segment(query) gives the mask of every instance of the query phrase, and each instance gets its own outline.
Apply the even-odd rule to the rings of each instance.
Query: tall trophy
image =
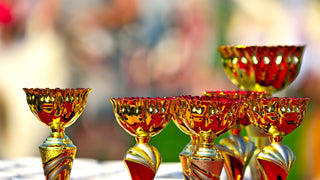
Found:
[[[226,73],[233,83],[237,85],[241,90],[260,91],[264,91],[270,94],[282,90],[292,83],[297,76],[299,72],[302,61],[302,57],[304,46],[230,46],[220,46],[218,49],[221,55],[224,69]],[[258,167],[255,161],[255,157],[262,148],[270,143],[267,137],[250,124],[246,127],[249,140],[255,143],[256,150],[250,163],[251,174],[252,178],[256,180],[261,178],[260,171],[256,168]]]
[[[67,180],[70,178],[70,174],[76,152],[76,146],[72,144],[71,140],[69,138],[64,132],[65,128],[73,124],[82,113],[86,104],[87,96],[91,89],[52,89],[24,88],[26,95],[27,102],[33,114],[44,124],[50,127],[51,133],[46,139],[43,144],[39,146],[40,154],[43,164],[44,174],[47,180]]]
[[[150,137],[157,135],[168,124],[172,117],[172,109],[173,98],[153,98],[131,97],[126,97],[124,98],[114,98],[110,99],[116,119],[120,126],[127,131],[130,135],[134,136],[137,142],[135,146],[128,150],[124,158],[124,161],[131,176],[132,180],[153,180],[162,160],[160,153],[155,147],[148,144]]]
[[[249,105],[250,111],[248,111],[248,115],[250,116],[251,122],[253,125],[261,130],[269,137],[271,144],[262,148],[262,149],[258,154],[256,160],[260,168],[264,180],[286,179],[289,172],[295,160],[295,156],[291,149],[287,146],[283,145],[281,141],[284,136],[290,133],[298,127],[301,123],[306,110],[307,105],[309,98],[258,98],[256,99],[250,99]]]
[[[204,99],[200,97],[194,97],[186,96],[183,98],[178,98],[179,101],[184,101],[186,107],[184,111],[185,115],[184,121],[186,125],[193,134],[197,134],[200,139],[199,144],[193,152],[189,158],[190,164],[190,179],[214,179],[218,180],[220,177],[224,162],[224,159],[219,149],[214,145],[214,139],[219,136],[226,132],[234,125],[236,116],[240,106],[240,101],[236,100],[232,100],[224,98],[212,98]]]
[[[254,91],[207,91],[202,94],[211,97],[221,97],[225,98],[243,100],[244,102],[240,108],[236,122],[234,126],[228,131],[229,133],[228,137],[220,139],[219,144],[217,144],[218,149],[221,150],[222,155],[224,156],[225,162],[224,166],[227,176],[229,180],[242,180],[247,166],[254,152],[255,148],[254,143],[248,140],[248,136],[242,137],[240,133],[242,127],[245,127],[250,124],[250,120],[247,114],[248,106],[247,99],[256,98],[260,98],[268,95],[264,92]]]

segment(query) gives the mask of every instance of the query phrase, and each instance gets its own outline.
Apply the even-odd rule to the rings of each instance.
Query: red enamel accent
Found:
[[[124,160],[130,173],[132,180],[153,180],[155,176],[155,172],[150,168],[146,166],[139,163],[136,163],[132,161]]]
[[[268,179],[265,180],[284,180],[286,179],[288,174],[287,174],[286,170],[276,164],[266,160],[260,159],[258,159],[259,162],[263,168],[266,175]]]

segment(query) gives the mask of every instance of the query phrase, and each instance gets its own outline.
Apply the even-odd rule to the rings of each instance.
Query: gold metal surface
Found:
[[[127,98],[114,98],[110,99],[116,119],[120,126],[126,130],[130,134],[136,138],[137,144],[128,151],[124,157],[124,161],[133,180],[138,180],[142,179],[147,180],[153,180],[162,160],[160,154],[156,148],[148,144],[150,137],[151,137],[161,132],[171,119],[173,114],[173,109],[172,105],[175,99],[171,98],[134,98],[129,97]]]
[[[271,144],[262,148],[261,152],[257,156],[257,162],[261,171],[262,175],[264,179],[269,180],[281,178],[285,180],[294,162],[295,158],[293,153],[290,148],[282,144],[281,139],[286,135],[290,133],[294,130],[301,124],[308,102],[309,98],[259,98],[257,99],[251,99],[249,106],[250,110],[248,114],[252,120],[252,124],[260,129],[270,138]]]
[[[200,139],[199,145],[198,145],[189,158],[190,164],[190,179],[219,179],[224,162],[224,159],[221,153],[216,147],[213,142],[215,137],[219,136],[229,130],[233,126],[235,122],[236,112],[238,112],[239,107],[241,103],[238,101],[230,101],[224,98],[206,98],[202,99],[197,97],[186,97],[182,98],[178,98],[178,101],[182,101],[181,103],[186,105],[186,108],[184,110],[185,118],[183,118],[183,121],[192,134],[196,134],[199,135]]]
[[[240,87],[240,89],[245,90],[265,91],[272,93],[285,88],[295,79],[299,72],[302,60],[302,57],[304,46],[220,46],[218,49],[222,57],[223,66],[226,73],[233,83]]]
[[[76,146],[74,146],[68,136],[65,136],[64,129],[74,123],[83,111],[87,100],[87,96],[91,89],[52,89],[24,88],[26,95],[27,102],[32,112],[41,122],[50,127],[51,133],[46,139],[43,144],[39,146],[40,153],[43,165],[45,175],[47,180],[67,180],[70,178],[70,174],[73,162],[76,152]]]

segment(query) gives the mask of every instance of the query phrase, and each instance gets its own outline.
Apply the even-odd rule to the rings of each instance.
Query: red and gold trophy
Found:
[[[185,112],[185,119],[183,119],[186,125],[192,134],[196,134],[200,137],[199,144],[193,152],[189,158],[190,164],[190,179],[220,179],[220,175],[224,164],[224,159],[220,151],[214,144],[214,139],[219,136],[226,132],[234,125],[235,121],[241,102],[235,100],[231,100],[224,98],[193,97],[189,96],[185,96],[182,98],[178,98],[178,101],[182,101],[182,103],[186,104]]]
[[[190,136],[190,141],[184,148],[180,154],[179,152],[179,157],[182,168],[183,174],[185,179],[188,180],[190,179],[190,170],[189,172],[190,167],[189,158],[198,145],[199,141],[199,137],[197,134],[193,134],[188,128],[185,123],[185,118],[186,120],[185,114],[186,116],[185,111],[187,107],[187,105],[185,101],[176,100],[174,106],[173,116],[172,119],[176,126],[184,133]]]
[[[226,73],[233,83],[237,85],[241,90],[260,91],[264,91],[270,94],[282,90],[294,81],[299,72],[302,61],[302,57],[304,46],[220,46],[218,49],[221,55],[224,69]],[[261,177],[260,171],[256,168],[258,167],[254,160],[257,153],[266,145],[270,143],[266,136],[251,125],[246,127],[249,140],[255,143],[256,150],[250,163],[251,175],[253,179],[260,179]]]
[[[44,173],[47,180],[67,180],[70,178],[70,174],[73,162],[76,152],[76,146],[72,144],[72,143],[68,136],[64,132],[65,128],[73,124],[82,113],[86,104],[87,96],[91,89],[52,89],[24,88],[26,95],[27,102],[32,112],[41,122],[50,127],[51,133],[46,139],[43,144],[39,146],[40,153],[43,165]]]
[[[128,150],[124,158],[124,161],[131,176],[132,180],[153,180],[162,160],[159,151],[155,147],[148,144],[150,137],[157,135],[169,123],[172,116],[172,106],[174,99],[172,98],[150,98],[128,97],[123,98],[114,98],[110,99],[116,119],[120,126],[126,130],[130,134],[135,137],[137,143],[135,146]]]
[[[260,98],[268,95],[264,92],[254,91],[208,91],[203,93],[205,96],[214,97],[221,97],[225,98],[243,100],[244,102],[240,108],[236,122],[234,126],[228,131],[229,133],[228,137],[220,139],[219,143],[217,146],[221,152],[224,157],[225,161],[224,167],[229,180],[242,180],[247,166],[254,152],[255,148],[254,143],[248,140],[248,136],[242,137],[240,133],[241,131],[241,127],[245,127],[250,124],[250,120],[247,114],[248,104],[246,103],[247,99],[256,98]]]
[[[294,154],[288,146],[283,145],[281,141],[284,136],[290,133],[298,127],[301,123],[303,119],[309,98],[258,98],[256,99],[251,99],[249,105],[250,110],[247,112],[250,117],[251,123],[269,137],[271,144],[262,148],[262,149],[258,154],[256,160],[261,170],[263,179],[268,180],[282,179],[282,180],[286,179],[289,172],[295,160]]]

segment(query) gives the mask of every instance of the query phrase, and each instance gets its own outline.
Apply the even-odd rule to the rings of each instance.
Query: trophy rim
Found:
[[[66,88],[62,89],[58,88],[22,88],[26,94],[27,102],[31,111],[37,118],[40,122],[49,127],[57,125],[64,128],[68,127],[74,123],[82,113],[87,102],[87,97],[89,93],[92,89],[90,88]],[[55,104],[59,102],[54,99],[58,97],[63,97],[63,103],[75,104],[75,102],[70,102],[64,97],[71,93],[77,93],[85,95],[81,100],[76,100],[76,103],[79,103],[79,111],[74,114],[72,117],[70,113],[56,115],[55,112],[57,112],[58,107]],[[51,98],[44,102],[46,103],[40,105],[36,102],[32,101],[45,101],[38,99],[40,100],[35,100],[38,96],[47,96]],[[66,118],[70,120],[66,121],[62,121],[57,124],[54,119],[60,118],[65,119],[64,115],[69,116]],[[49,104],[52,106],[50,112],[46,112],[42,109]],[[61,108],[65,110],[65,107]],[[47,119],[45,120],[41,118]]]
[[[203,102],[208,103],[206,106],[209,106],[209,103],[215,103],[219,103],[219,107],[221,102],[222,103],[233,105],[230,107],[229,111],[224,113],[229,114],[230,110],[234,110],[237,114],[240,112],[237,112],[244,101],[240,99],[233,99],[221,97],[198,96],[185,95],[180,97],[182,99],[186,101],[187,101],[188,106],[187,104],[186,110],[190,113],[192,112],[190,105],[191,102],[195,103],[199,103]],[[187,122],[191,120],[190,116],[192,115],[190,114],[187,116],[186,114],[186,119],[184,119],[186,125],[190,130],[193,133],[191,134],[195,134],[199,135],[199,134],[208,132],[213,133],[218,137],[228,131],[236,122],[236,116],[238,115],[232,115],[232,120],[227,120],[229,121],[225,123],[229,125],[224,129],[222,130],[217,130],[213,127],[211,127],[206,131],[204,130],[200,127],[193,125],[196,127],[194,128],[190,127],[191,124],[194,124],[194,122]],[[224,120],[220,119],[219,118],[219,123]],[[205,117],[207,118],[210,116],[208,115]],[[203,122],[204,124],[204,121],[200,121]],[[196,129],[199,128],[198,130]]]
[[[222,45],[218,46],[218,50],[226,48],[234,48],[238,49],[255,48],[298,48],[296,47],[301,48],[305,49],[304,48],[308,45],[302,44],[300,45]]]
[[[175,100],[177,98],[173,97],[117,97],[115,98],[111,98],[109,99],[111,103],[113,106],[113,110],[117,123],[129,134],[135,137],[141,136],[138,134],[140,133],[150,137],[154,136],[158,134],[167,126],[171,119],[173,115],[172,108],[172,104]],[[146,121],[147,116],[146,113],[148,112],[148,108],[144,109],[144,111],[139,113],[139,114],[143,116],[139,126],[138,125],[136,129],[132,129],[132,127],[125,121],[121,120],[122,114],[119,114],[117,109],[120,104],[127,104],[122,102],[123,101],[132,101],[136,103],[141,102],[145,105],[151,102],[161,101],[165,101],[170,104],[167,104],[168,108],[165,113],[164,111],[162,114],[166,114],[164,118],[166,119],[157,127],[160,128],[156,131],[150,131],[150,127],[148,130],[144,129],[148,124]],[[144,131],[142,133],[137,131],[142,131],[140,130]],[[152,116],[151,118],[155,121]],[[156,114],[158,113],[152,113],[154,114],[152,115]],[[136,106],[136,104],[133,105]]]

